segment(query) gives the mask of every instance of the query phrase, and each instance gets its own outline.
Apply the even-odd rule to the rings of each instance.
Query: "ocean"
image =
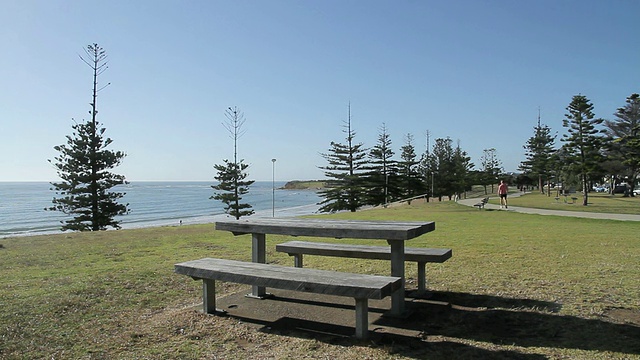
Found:
[[[130,184],[115,187],[114,191],[127,193],[119,202],[129,203],[130,213],[116,218],[121,221],[122,228],[133,228],[187,224],[209,223],[221,218],[230,218],[224,212],[222,203],[209,198],[216,192],[211,186],[214,182],[131,182]],[[0,237],[20,236],[55,233],[60,233],[60,221],[70,218],[61,212],[43,210],[52,205],[52,199],[57,196],[48,182],[0,182]],[[316,213],[319,207],[317,203],[322,200],[314,190],[282,190],[283,182],[275,182],[275,190],[272,181],[254,182],[249,191],[241,202],[250,204],[256,213],[252,217],[286,217]]]

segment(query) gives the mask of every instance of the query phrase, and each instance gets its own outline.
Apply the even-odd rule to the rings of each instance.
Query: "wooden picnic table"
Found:
[[[343,239],[375,239],[386,240],[390,246],[391,256],[391,276],[402,278],[402,288],[392,294],[390,316],[403,316],[405,312],[405,301],[404,297],[405,283],[405,241],[435,230],[435,222],[364,221],[356,220],[328,220],[289,218],[257,218],[249,219],[218,221],[215,223],[216,229],[230,231],[235,235],[252,234],[252,261],[258,263],[266,263],[266,234],[271,234],[295,236],[324,237]],[[263,298],[267,295],[265,287],[253,286],[251,296]]]

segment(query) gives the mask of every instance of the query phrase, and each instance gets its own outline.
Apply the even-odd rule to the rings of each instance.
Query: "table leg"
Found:
[[[400,277],[402,280],[402,287],[391,295],[391,307],[390,316],[401,317],[405,315],[405,267],[404,265],[405,261],[404,240],[387,240],[391,249],[391,276]]]
[[[254,233],[252,235],[252,261],[255,263],[266,263],[266,234]],[[262,286],[257,286],[253,285],[252,288],[252,293],[247,296],[258,298],[264,298],[268,296],[266,292],[266,288]]]
[[[203,313],[208,314],[226,314],[226,310],[218,309],[216,307],[215,280],[210,279],[202,279],[203,283]]]
[[[417,266],[418,268],[418,293],[421,294],[425,294],[426,292],[426,262],[418,262]]]

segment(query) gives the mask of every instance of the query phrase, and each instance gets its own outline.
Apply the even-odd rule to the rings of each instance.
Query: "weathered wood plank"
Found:
[[[222,259],[205,258],[175,265],[175,272],[197,279],[207,279],[224,281],[282,289],[358,298],[381,299],[392,294],[402,287],[402,278],[362,274],[356,274],[314,269],[287,267],[270,264],[253,263]]]
[[[377,221],[342,220],[288,219],[277,218],[279,219],[248,219],[219,221],[215,222],[216,229],[230,231],[236,235],[252,233],[289,235],[296,236],[373,239],[400,240],[408,240],[435,230],[435,222],[411,222]]]
[[[314,242],[295,241],[275,245],[278,252],[285,252],[294,257],[294,266],[303,268],[303,255],[310,255],[343,257],[386,260],[392,260],[392,252],[390,247],[347,244],[341,244]],[[441,263],[452,257],[452,249],[412,248],[404,247],[405,261],[413,261],[417,262],[418,268],[418,295],[426,294],[426,263],[431,262]],[[394,275],[393,268],[392,269],[392,275]]]
[[[285,243],[277,244],[276,251],[288,253],[289,255],[298,254],[357,258],[370,259],[391,260],[391,251],[389,246],[377,246],[361,245],[298,241],[290,241]],[[442,263],[452,257],[452,249],[436,248],[423,248],[405,247],[405,261],[427,262]]]

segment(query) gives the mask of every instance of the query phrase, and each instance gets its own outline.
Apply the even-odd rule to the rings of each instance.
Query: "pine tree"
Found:
[[[431,154],[433,163],[432,168],[435,174],[434,179],[434,191],[441,202],[444,195],[450,197],[454,192],[451,182],[453,180],[454,168],[454,151],[451,138],[439,138],[435,140]]]
[[[564,134],[562,140],[565,144],[563,146],[570,156],[571,161],[575,164],[575,173],[579,175],[581,181],[583,196],[583,205],[588,206],[588,196],[590,175],[597,170],[602,159],[600,151],[602,149],[603,141],[602,131],[595,127],[603,123],[604,119],[594,119],[593,106],[589,100],[583,95],[577,95],[572,98],[572,101],[566,109],[568,111],[563,122],[563,127],[567,127],[567,134]]]
[[[353,212],[357,211],[364,203],[363,199],[366,193],[363,184],[362,175],[367,163],[366,159],[367,153],[362,143],[355,143],[355,131],[352,130],[351,121],[350,103],[349,108],[348,120],[345,124],[346,144],[331,142],[330,148],[328,153],[321,154],[327,161],[329,165],[320,168],[325,170],[325,175],[328,179],[326,189],[319,192],[319,195],[325,198],[318,204],[322,205],[319,210],[322,212],[335,212],[345,210]]]
[[[491,185],[491,193],[495,192],[494,191],[494,185],[498,183],[498,177],[504,172],[503,170],[501,161],[497,158],[497,152],[495,148],[488,149],[484,149],[483,154],[481,158],[481,183],[485,189],[485,194],[487,194],[487,185]]]
[[[245,121],[243,113],[236,107],[232,108],[230,107],[224,112],[228,122],[223,124],[229,133],[233,141],[234,147],[234,153],[233,162],[226,159],[223,160],[224,164],[215,164],[214,167],[217,171],[217,175],[213,178],[218,181],[218,185],[212,185],[212,189],[219,190],[210,199],[218,200],[225,204],[224,212],[239,219],[243,216],[248,216],[254,214],[251,204],[241,203],[242,196],[249,192],[249,187],[255,182],[252,180],[245,180],[248,175],[246,171],[250,165],[243,163],[243,159],[238,160],[238,140],[244,133],[242,127]]]
[[[398,163],[399,179],[399,187],[401,190],[401,196],[404,198],[412,198],[416,196],[424,194],[427,190],[425,183],[425,179],[419,168],[419,164],[413,143],[413,137],[411,134],[407,134],[404,139],[405,143],[402,148],[401,159]]]
[[[635,180],[640,172],[640,95],[635,93],[627,97],[625,106],[617,109],[614,115],[616,119],[612,121],[606,119],[605,124],[608,135],[613,139],[610,148],[615,157],[621,160],[622,164],[626,167],[626,176],[630,179],[631,191],[635,186]],[[633,196],[633,190],[629,193]]]
[[[523,146],[526,151],[526,160],[520,163],[520,170],[531,176],[535,176],[538,180],[538,187],[540,192],[544,193],[543,180],[548,179],[553,169],[552,157],[555,151],[554,148],[555,136],[551,135],[551,130],[548,126],[540,124],[540,116],[538,116],[538,123],[534,130],[534,135],[528,139],[527,143]]]
[[[72,126],[73,134],[67,136],[67,143],[53,148],[61,154],[50,161],[56,169],[61,182],[51,183],[57,195],[63,196],[52,199],[53,206],[46,210],[59,211],[74,217],[63,222],[61,230],[86,231],[106,230],[110,227],[120,229],[120,222],[114,217],[128,213],[128,204],[121,204],[117,202],[126,194],[110,191],[113,187],[127,183],[124,176],[108,171],[119,165],[125,156],[124,152],[106,149],[114,141],[104,137],[105,129],[97,119],[97,93],[105,87],[98,89],[98,78],[107,68],[107,56],[103,48],[94,43],[85,49],[85,57],[79,56],[93,71],[93,85],[91,107],[91,120],[83,123],[77,123]]]
[[[471,159],[466,151],[462,150],[459,141],[453,153],[453,177],[451,182],[453,194],[460,196],[463,193],[471,189],[471,173],[474,166],[471,162]]]
[[[367,190],[366,204],[375,206],[385,204],[399,199],[399,189],[397,183],[397,164],[393,157],[395,153],[392,149],[392,144],[389,133],[387,131],[386,124],[383,123],[380,129],[377,143],[369,152],[369,165],[366,170],[368,171],[364,178]]]
[[[427,202],[429,202],[431,198],[435,198],[436,191],[435,176],[437,169],[437,163],[434,155],[432,154],[430,146],[430,131],[426,130],[426,141],[425,152],[421,156],[418,166],[418,170],[421,175],[425,180],[425,186],[427,190]]]

